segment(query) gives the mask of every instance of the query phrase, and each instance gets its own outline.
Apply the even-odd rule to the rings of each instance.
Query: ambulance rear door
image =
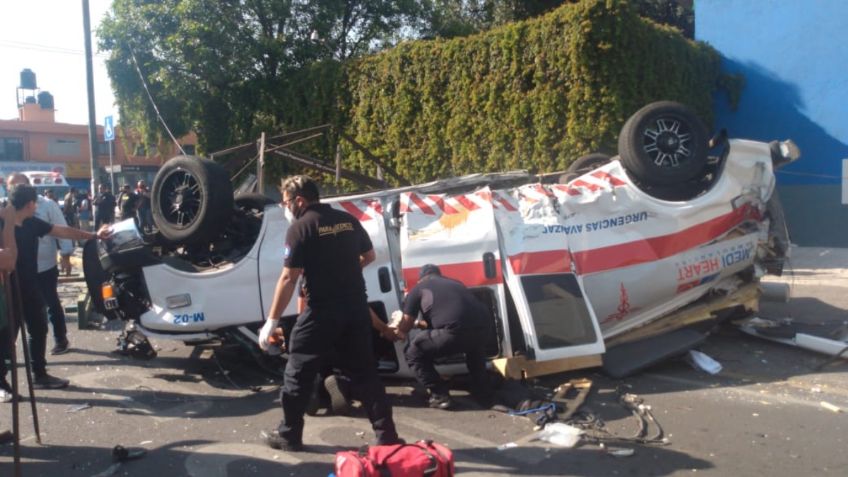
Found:
[[[493,317],[491,339],[485,349],[490,358],[501,357],[503,349],[510,349],[508,332],[504,325],[506,314],[505,296],[501,260],[490,189],[485,187],[466,193],[444,194],[426,194],[418,192],[405,192],[401,194],[400,212],[401,216],[400,243],[403,278],[407,291],[412,289],[418,281],[420,269],[424,264],[436,264],[444,276],[461,281],[487,306]]]
[[[505,257],[504,277],[522,328],[525,350],[531,358],[540,361],[602,354],[605,349],[597,319],[583,289],[581,278],[573,272],[568,244],[568,227],[551,190],[541,184],[530,184],[503,191],[494,191],[496,202],[501,202],[505,206],[496,208],[495,212]],[[519,342],[514,336],[513,343]]]

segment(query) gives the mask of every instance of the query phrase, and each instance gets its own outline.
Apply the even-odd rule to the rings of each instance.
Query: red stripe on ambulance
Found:
[[[356,218],[361,222],[370,220],[373,218],[367,214],[367,213],[356,206],[353,202],[346,201],[342,201],[337,203],[343,208],[350,214]]]
[[[672,234],[616,245],[587,250],[573,253],[574,260],[577,265],[579,273],[583,275],[655,261],[675,255],[689,249],[706,243],[720,236],[746,220],[754,217],[759,213],[748,204],[729,213]]]
[[[436,263],[440,270],[443,276],[457,280],[469,287],[496,285],[501,283],[502,279],[502,271],[500,261],[496,261],[496,273],[494,278],[485,277],[484,264],[481,260],[476,262],[472,262],[449,264]],[[406,291],[410,290],[417,284],[421,267],[409,267],[402,270],[403,278],[406,285]]]
[[[556,273],[565,273],[571,271],[571,259],[568,250],[554,250],[534,252],[525,252],[510,256],[509,260],[512,270],[516,275],[531,274]]]
[[[431,207],[427,205],[425,201],[413,193],[409,193],[409,199],[420,209],[422,213],[429,215],[435,215],[435,213]]]

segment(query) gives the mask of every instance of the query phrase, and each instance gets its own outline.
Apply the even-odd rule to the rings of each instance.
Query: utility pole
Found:
[[[85,44],[85,53],[87,84],[88,107],[89,119],[88,123],[89,129],[90,162],[91,170],[91,180],[90,184],[92,200],[97,196],[97,140],[93,76],[91,34],[89,7],[89,0],[82,0]],[[92,203],[92,214],[94,217],[95,209]]]

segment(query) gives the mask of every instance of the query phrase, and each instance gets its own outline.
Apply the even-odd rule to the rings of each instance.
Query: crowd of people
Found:
[[[89,230],[92,226],[92,218],[94,230],[98,230],[102,225],[114,223],[116,218],[122,220],[132,218],[143,232],[150,232],[154,230],[151,208],[150,190],[144,180],[139,180],[133,190],[129,184],[122,185],[116,197],[108,184],[100,184],[97,196],[92,198],[90,193],[73,188],[65,195],[62,207],[62,212],[68,225]],[[47,196],[53,192],[47,189],[44,196],[55,201],[55,197]],[[92,208],[95,212],[92,217]]]
[[[369,306],[362,270],[377,258],[371,240],[356,217],[321,203],[317,184],[307,176],[294,176],[282,182],[282,204],[293,217],[285,239],[284,261],[268,315],[259,335],[259,346],[267,352],[273,346],[286,347],[288,354],[281,393],[283,418],[277,428],[262,433],[267,444],[276,449],[299,451],[303,449],[304,415],[321,382],[336,399],[342,392],[338,383],[346,383],[343,399],[354,398],[362,402],[380,445],[403,443],[393,420],[392,407],[378,374],[372,343],[374,330],[388,341],[406,340],[405,356],[420,385],[426,389],[430,407],[447,410],[453,406],[449,391],[433,365],[437,358],[464,352],[472,380],[472,395],[482,402],[490,395],[485,368],[484,344],[491,320],[488,311],[461,282],[443,276],[439,267],[427,264],[421,270],[418,284],[407,293],[400,321],[391,327],[380,319]],[[58,389],[67,387],[70,381],[47,373],[46,348],[49,321],[53,328],[54,344],[50,354],[63,354],[69,349],[64,313],[57,294],[58,260],[63,269],[74,248],[73,240],[108,239],[117,209],[122,219],[133,218],[142,229],[151,229],[150,194],[143,180],[132,190],[126,184],[115,198],[107,185],[101,185],[96,199],[70,191],[61,210],[55,201],[37,195],[24,175],[10,176],[9,205],[0,211],[0,270],[5,280],[0,285],[20,289],[12,309],[17,309],[15,324],[23,323],[27,328],[35,389]],[[9,402],[18,398],[6,378],[7,364],[18,330],[10,325],[5,306],[0,306],[0,401]],[[285,338],[278,320],[293,297],[300,279],[302,306],[292,329]],[[95,207],[94,221],[97,233],[86,231],[83,211],[90,211],[92,203]],[[9,438],[8,432],[0,432],[0,440]]]

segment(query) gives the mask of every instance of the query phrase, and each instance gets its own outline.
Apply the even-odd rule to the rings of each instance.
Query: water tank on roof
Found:
[[[32,70],[28,69],[23,69],[20,74],[20,88],[32,90],[37,89],[36,74]]]
[[[46,109],[50,110],[54,109],[54,100],[52,94],[46,91],[43,91],[37,94],[39,104],[42,109]]]
[[[33,96],[27,96],[25,99],[25,103],[28,104],[36,104],[36,98]]]

